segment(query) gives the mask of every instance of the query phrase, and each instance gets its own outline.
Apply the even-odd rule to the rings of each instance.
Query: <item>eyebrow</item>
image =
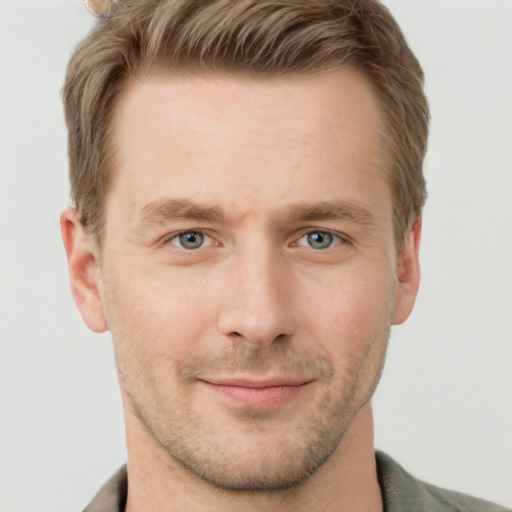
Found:
[[[215,206],[208,206],[199,204],[187,199],[178,199],[170,198],[150,202],[143,207],[139,215],[139,220],[143,223],[162,223],[178,219],[186,219],[195,220],[203,222],[222,223],[226,221],[226,216],[222,208]]]
[[[330,220],[339,220],[351,222],[365,226],[372,226],[377,224],[377,218],[366,208],[352,201],[344,200],[339,200],[335,201],[325,201],[307,205],[298,205],[292,206],[289,213],[291,222],[300,222]]]
[[[218,205],[204,205],[185,198],[166,198],[148,203],[141,209],[138,219],[141,223],[163,223],[179,219],[193,220],[218,224],[227,223],[229,215]],[[325,201],[303,204],[293,204],[286,208],[281,218],[290,223],[297,223],[328,220],[341,220],[365,226],[372,226],[377,224],[377,219],[368,209],[352,201],[341,199],[343,200]]]

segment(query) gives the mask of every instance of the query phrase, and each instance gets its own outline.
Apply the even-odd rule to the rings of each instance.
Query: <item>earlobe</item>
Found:
[[[397,261],[397,267],[396,271],[397,279],[397,286],[395,300],[395,308],[392,320],[392,324],[397,325],[403,323],[409,316],[412,311],[418,291],[420,282],[419,250],[421,238],[422,220],[420,216],[415,222],[404,241],[402,249]]]
[[[85,233],[77,211],[73,208],[68,208],[62,212],[60,219],[61,232],[68,262],[68,270],[72,295],[85,323],[90,330],[99,333],[105,332],[108,327],[103,311],[99,289],[100,279],[100,271],[98,261],[98,246]]]

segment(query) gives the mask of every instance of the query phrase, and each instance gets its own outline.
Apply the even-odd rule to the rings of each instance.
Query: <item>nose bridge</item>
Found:
[[[252,243],[239,250],[230,267],[229,278],[229,291],[225,296],[222,310],[219,317],[219,329],[225,335],[239,338],[256,345],[270,345],[279,337],[293,335],[294,328],[293,313],[289,298],[290,294],[290,284],[286,264],[282,255],[271,247],[269,243]]]

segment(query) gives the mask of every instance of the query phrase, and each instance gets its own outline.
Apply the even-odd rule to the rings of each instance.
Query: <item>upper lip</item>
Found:
[[[312,381],[314,379],[308,378],[288,376],[260,377],[253,377],[242,376],[238,377],[208,377],[197,379],[207,383],[222,386],[228,386],[254,388],[261,388],[283,386],[299,386]]]

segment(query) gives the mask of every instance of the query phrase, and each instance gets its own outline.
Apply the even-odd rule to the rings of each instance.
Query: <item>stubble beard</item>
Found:
[[[315,375],[326,383],[324,392],[301,422],[300,430],[295,429],[290,437],[286,424],[274,423],[274,415],[265,411],[245,410],[233,417],[233,424],[240,425],[246,440],[240,443],[225,437],[219,437],[218,433],[188,409],[188,413],[171,414],[172,403],[167,400],[139,400],[125,390],[125,398],[148,432],[170,456],[170,466],[178,466],[204,482],[224,490],[242,492],[262,492],[281,491],[300,486],[326,462],[337,449],[344,435],[359,411],[371,399],[382,373],[390,330],[389,323],[382,322],[374,337],[359,356],[348,362],[344,378],[335,385],[333,367],[324,357],[305,358],[294,353],[287,345],[281,345],[273,355],[269,349],[254,348],[241,355],[219,356],[193,360],[182,369],[182,374],[196,375],[199,368],[213,368],[264,372],[276,368],[292,372],[299,368]],[[262,428],[282,432],[278,440],[271,436],[272,444],[266,451],[255,450],[250,446],[251,432],[258,433]]]

